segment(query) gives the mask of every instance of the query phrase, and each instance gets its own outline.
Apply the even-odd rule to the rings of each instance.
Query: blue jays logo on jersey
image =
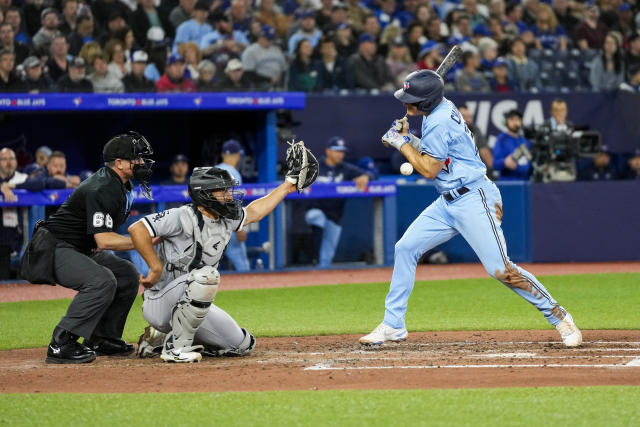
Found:
[[[441,170],[445,172],[446,173],[450,173],[449,166],[451,162],[451,161],[449,157],[447,157],[446,161],[445,161]]]

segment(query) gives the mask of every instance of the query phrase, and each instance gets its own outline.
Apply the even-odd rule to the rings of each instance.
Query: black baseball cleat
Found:
[[[120,339],[108,338],[93,338],[85,341],[85,345],[95,352],[97,356],[127,356],[131,354],[135,351],[135,347],[133,344],[129,344]]]
[[[52,339],[47,352],[46,363],[61,364],[79,364],[92,362],[96,357],[95,352],[82,344],[76,342],[79,337],[61,328],[57,327],[54,331]]]

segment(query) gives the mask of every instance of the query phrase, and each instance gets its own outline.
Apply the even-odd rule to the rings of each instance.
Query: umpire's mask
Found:
[[[133,161],[138,160],[132,166],[133,177],[140,185],[142,194],[148,199],[152,199],[151,191],[149,184],[153,171],[154,161],[147,157],[153,155],[153,150],[150,144],[144,136],[134,131],[129,131],[128,133],[119,135],[111,139],[105,146],[103,152],[104,162],[112,161],[118,158]]]

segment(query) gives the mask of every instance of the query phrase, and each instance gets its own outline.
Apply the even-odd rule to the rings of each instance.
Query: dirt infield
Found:
[[[360,346],[354,335],[277,338],[259,338],[255,352],[246,358],[205,358],[200,364],[188,365],[165,364],[159,359],[101,357],[89,365],[49,365],[44,362],[46,348],[0,351],[0,393],[86,392],[91,393],[117,392],[250,391],[338,389],[390,389],[618,385],[640,385],[640,330],[624,331],[583,331],[584,345],[576,349],[563,348],[555,329],[540,331],[443,332],[411,333],[408,342],[387,345],[374,349]],[[329,270],[256,274],[231,274],[223,276],[222,289],[238,289],[390,281],[391,268],[356,270]],[[624,272],[640,272],[640,262],[583,264],[536,264],[523,266],[537,275]],[[0,285],[0,302],[73,297],[74,292],[60,287],[32,285]],[[420,266],[416,275],[417,280],[487,277],[484,269],[479,264],[454,264],[442,266]]]
[[[251,274],[223,274],[220,289],[225,290],[289,287],[335,284],[366,283],[375,282],[389,282],[392,274],[392,267],[379,268],[299,271]],[[549,263],[521,264],[521,266],[537,276],[575,274],[629,272],[640,272],[640,262],[604,262],[602,263]],[[8,302],[65,298],[70,298],[75,295],[75,291],[57,286],[21,284],[5,284],[0,286],[0,302]],[[416,281],[473,278],[483,278],[488,276],[481,264],[450,264],[446,265],[420,265],[416,272]]]
[[[251,356],[243,358],[204,358],[200,364],[186,365],[165,364],[159,358],[147,359],[100,357],[90,365],[48,365],[44,363],[45,348],[0,352],[0,393],[99,392],[177,392],[357,389],[399,389],[612,385],[640,385],[640,331],[584,331],[585,344],[581,348],[569,349],[562,347],[554,330],[537,331],[451,332],[413,333],[407,342],[370,349],[358,345],[356,336],[336,336],[259,339],[257,349]]]

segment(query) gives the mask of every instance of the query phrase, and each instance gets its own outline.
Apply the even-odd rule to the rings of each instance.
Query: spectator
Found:
[[[420,52],[418,56],[419,60],[418,59],[417,65],[419,69],[426,69],[434,71],[438,68],[443,59],[440,53],[439,44],[432,40],[428,40],[422,47]]]
[[[523,3],[522,19],[529,28],[535,24],[537,15],[539,10],[540,0],[523,0],[522,5]]]
[[[68,71],[68,67],[71,56],[68,54],[69,46],[66,39],[62,34],[58,34],[52,41],[50,49],[50,55],[47,61],[46,65],[49,75],[53,81],[56,81]]]
[[[288,50],[290,54],[293,54],[300,40],[305,39],[310,41],[312,48],[315,47],[322,35],[322,33],[317,27],[316,29],[315,14],[311,11],[306,11],[301,14],[300,21],[300,28],[289,38],[288,45]]]
[[[567,120],[568,113],[568,109],[567,104],[563,99],[559,98],[555,98],[551,104],[550,112],[551,116],[546,124],[552,131],[557,132],[562,132],[569,133],[573,130],[574,126],[571,122]]]
[[[575,16],[570,7],[570,0],[553,0],[552,3],[553,10],[556,17],[560,26],[562,26],[567,34],[572,35],[575,33],[575,28],[581,21]]]
[[[216,69],[215,64],[208,60],[201,60],[197,67],[198,73],[198,78],[196,82],[196,88],[198,92],[211,92],[216,91],[216,86],[214,80]]]
[[[457,107],[463,118],[467,126],[473,135],[474,141],[481,159],[487,168],[487,176],[492,179],[495,179],[493,169],[493,154],[488,145],[486,137],[481,130],[477,127],[473,121],[473,114],[467,105],[468,104],[459,104]]]
[[[556,51],[561,50],[563,51],[567,49],[567,40],[565,31],[558,23],[557,19],[551,7],[543,3],[538,6],[538,13],[536,23],[530,28],[542,48],[547,49],[551,49]]]
[[[504,0],[491,0],[489,7],[489,19],[494,18],[502,21],[506,19],[506,4]]]
[[[600,152],[593,158],[592,163],[585,168],[579,171],[579,180],[588,181],[608,181],[617,179],[617,174],[616,170],[611,162],[611,156],[607,146],[602,146]]]
[[[617,11],[617,21],[614,25],[610,26],[612,31],[616,31],[622,35],[625,40],[626,40],[632,35],[635,30],[634,16],[634,12],[632,8],[629,3],[621,3]]]
[[[154,0],[138,0],[138,6],[131,16],[131,24],[135,38],[141,45],[146,45],[147,41],[147,34],[150,28],[157,27],[163,30],[164,34],[173,39],[174,32],[173,28],[168,18],[164,13],[162,9],[156,8]]]
[[[489,79],[489,86],[493,92],[506,93],[514,92],[519,90],[518,83],[510,78],[508,77],[507,61],[500,57],[495,60],[492,69],[493,76]]]
[[[524,152],[530,152],[531,147],[531,143],[521,135],[522,121],[522,113],[516,109],[508,111],[505,115],[506,127],[506,132],[501,132],[497,137],[493,151],[493,166],[495,171],[499,172],[501,180],[528,180],[530,175],[531,165]]]
[[[377,41],[380,35],[381,31],[381,26],[378,19],[375,15],[367,15],[364,20],[363,29],[362,33],[366,33],[372,36]]]
[[[100,31],[107,31],[108,29],[103,26],[111,20],[109,18],[115,14],[118,14],[122,16],[126,22],[131,22],[131,11],[135,9],[135,1],[130,1],[129,4],[133,4],[134,7],[130,7],[125,4],[125,2],[118,0],[94,0],[90,2],[86,2],[91,5],[91,11],[97,23],[101,26]]]
[[[397,16],[396,9],[396,0],[380,0],[379,2],[380,8],[375,12],[379,23],[380,29],[383,30],[386,26],[391,24],[394,25],[401,26],[401,23]],[[366,27],[363,32],[367,32]]]
[[[429,21],[432,17],[437,15],[433,10],[432,6],[425,4],[419,4],[416,9],[415,14],[415,21],[421,24],[426,31],[429,24]],[[408,24],[404,26],[406,28]]]
[[[474,28],[479,25],[486,25],[489,17],[489,12],[487,7],[483,4],[478,4],[477,0],[463,0],[463,10],[466,12],[470,19],[470,26]]]
[[[474,48],[470,43],[473,33],[472,28],[470,24],[470,20],[469,16],[463,13],[460,13],[454,22],[456,24],[452,27],[451,34],[447,42],[450,45],[463,44],[463,50],[469,50]]]
[[[39,172],[25,182],[25,184],[30,184],[30,181],[40,182],[43,189],[54,189],[75,188],[82,182],[78,176],[66,174],[66,155],[61,151],[53,151],[47,162],[46,167],[39,170]]]
[[[31,40],[28,34],[24,29],[22,22],[20,10],[17,6],[12,6],[7,10],[5,14],[5,18],[4,22],[8,23],[12,26],[15,36],[15,41],[27,45],[31,42]]]
[[[339,26],[343,24],[348,24],[347,16],[346,11],[346,6],[340,3],[339,3],[332,6],[331,11],[330,20],[328,24],[324,26],[319,25],[319,27],[324,29],[325,32],[333,31]]]
[[[206,2],[202,0],[198,0],[192,13],[192,18],[183,23],[177,28],[173,48],[173,54],[178,53],[180,44],[188,42],[192,42],[199,44],[202,38],[214,30],[206,21],[209,15],[209,8]]]
[[[320,7],[315,12],[315,18],[317,27],[321,29],[323,32],[330,31],[334,28],[331,22],[331,18],[333,6],[333,0],[321,0],[320,3],[321,3]],[[345,16],[346,19],[346,13]]]
[[[526,47],[524,41],[520,38],[515,38],[511,44],[511,53],[508,58],[507,62],[507,66],[509,78],[516,81],[521,89],[526,91],[540,87],[539,74],[539,69],[536,63],[528,59],[526,55]]]
[[[76,30],[69,34],[68,38],[69,44],[69,52],[73,55],[79,55],[83,47],[88,43],[94,41],[94,19],[89,15],[84,14],[78,17],[76,26]],[[86,61],[91,58],[84,58]]]
[[[426,35],[425,33],[427,39],[436,43],[441,43],[445,41],[448,34],[448,29],[439,16],[435,15],[430,17],[426,25]],[[443,27],[445,27],[445,31],[443,33]]]
[[[29,56],[23,63],[23,69],[25,73],[24,80],[24,90],[29,93],[35,94],[52,91],[53,86],[53,81],[47,74],[43,73],[43,68],[39,59],[34,56]]]
[[[145,71],[145,77],[155,83],[159,80],[161,76],[164,72],[168,57],[168,47],[169,41],[165,37],[164,31],[158,27],[151,27],[148,32],[147,37],[147,47],[146,51],[149,55],[149,62]]]
[[[202,58],[202,54],[196,43],[192,42],[186,42],[179,45],[179,55],[185,59],[186,67],[186,76],[190,78],[194,81],[198,79],[199,74],[198,70],[198,66]]]
[[[628,49],[625,56],[625,62],[627,69],[631,70],[636,66],[640,66],[640,29],[632,33],[629,39]]]
[[[618,39],[613,33],[608,33],[605,39],[601,55],[594,58],[590,64],[590,69],[589,80],[593,89],[598,90],[612,90],[617,89],[624,80],[624,66],[620,47]]]
[[[214,30],[203,37],[200,42],[200,49],[204,57],[208,57],[215,63],[219,63],[219,66],[224,67],[229,58],[236,58],[240,56],[245,48],[249,43],[248,39],[242,31],[234,30],[227,16],[222,13],[215,13],[211,18],[214,26]]]
[[[430,13],[428,8],[426,4],[420,5],[427,7],[426,11],[426,16],[422,15],[422,22],[418,18],[418,8],[419,4],[418,0],[404,0],[402,3],[402,8],[399,12],[395,13],[395,17],[397,18],[401,28],[406,28],[410,22],[417,21],[424,27],[425,23],[428,18]]]
[[[327,267],[332,263],[341,234],[341,222],[344,209],[344,199],[319,199],[311,204],[311,208],[305,213],[305,220],[312,230],[314,259],[320,267]],[[354,165],[344,162],[345,153],[347,149],[344,139],[336,136],[328,140],[325,156],[319,159],[319,172],[317,182],[324,183],[339,182],[353,180],[359,189],[363,190],[367,187],[370,177],[366,172]]]
[[[15,63],[15,57],[12,51],[2,49],[0,52],[0,92],[21,92],[24,90],[24,86],[21,80],[17,76],[14,69]]]
[[[374,37],[367,33],[363,33],[360,37],[359,52],[350,57],[348,63],[349,76],[353,81],[350,87],[372,90],[370,89],[394,90],[394,80],[383,58],[376,54],[377,47]]]
[[[320,41],[317,49],[319,52],[320,78],[320,85],[325,91],[330,90],[337,90],[346,88],[348,84],[346,72],[347,72],[346,62],[343,58],[338,56],[334,41],[331,37],[323,37]]]
[[[121,80],[114,75],[113,73],[109,71],[108,66],[107,58],[106,54],[94,55],[92,63],[93,71],[87,78],[91,82],[96,93],[124,93],[124,86]]]
[[[125,55],[124,43],[119,39],[111,39],[105,46],[104,52],[108,62],[108,71],[116,78],[121,80],[131,71],[131,65]]]
[[[127,58],[127,64],[129,64],[129,59],[134,50],[135,50],[136,42],[134,38],[133,31],[131,28],[125,25],[125,27],[115,33],[114,38],[122,41],[123,43],[125,58]]]
[[[74,93],[78,92],[83,93],[89,93],[93,92],[93,84],[85,77],[86,63],[82,57],[76,57],[69,62],[68,73],[64,74],[57,82],[57,90],[60,92],[67,92]]]
[[[236,271],[248,271],[250,268],[246,247],[247,233],[244,229],[233,233],[226,249],[225,254],[232,263]],[[241,144],[237,141],[231,139],[226,141],[222,146],[221,154],[222,162],[215,167],[227,170],[240,186],[243,182],[242,177],[238,169],[238,165],[241,159],[243,152]]]
[[[194,82],[185,76],[186,65],[183,57],[175,54],[170,56],[167,62],[166,72],[156,83],[156,88],[158,92],[193,92],[196,90]]]
[[[463,68],[456,73],[455,78],[455,86],[457,91],[462,92],[490,92],[490,86],[482,73],[478,71],[480,64],[480,59],[478,54],[472,51],[465,51],[462,56]]]
[[[424,29],[420,23],[414,22],[407,27],[407,45],[410,55],[414,62],[417,62],[419,53],[420,53],[422,45],[426,42],[426,38],[424,36]]]
[[[29,54],[29,49],[26,45],[15,40],[15,33],[12,27],[9,23],[5,22],[0,25],[0,49],[8,50],[14,53],[16,62],[23,62]]]
[[[275,4],[275,0],[261,0],[256,16],[258,21],[266,25],[272,26],[275,30],[277,37],[281,38],[285,38],[290,24],[289,20],[287,18]]]
[[[57,28],[59,23],[58,16],[58,12],[52,8],[45,8],[40,15],[41,21],[41,27],[34,36],[32,42],[35,49],[40,52],[47,52],[52,41],[57,32]]]
[[[175,30],[183,23],[189,20],[192,16],[196,4],[196,0],[179,0],[179,4],[173,8],[169,15],[169,20],[172,25]]]
[[[601,49],[603,46],[609,28],[603,23],[599,19],[600,14],[598,6],[592,2],[587,4],[584,21],[579,24],[575,27],[574,41],[581,50],[594,49]]]
[[[262,33],[257,42],[252,44],[246,48],[242,54],[242,61],[245,72],[249,72],[254,74],[258,77],[269,79],[273,87],[279,87],[282,77],[287,69],[287,64],[284,55],[278,46],[272,43],[276,33],[273,28],[267,25],[263,26]]]
[[[125,15],[121,12],[116,10],[112,12],[108,15],[107,27],[107,31],[102,34],[97,39],[101,46],[105,46],[108,41],[116,38],[121,40],[125,45],[125,38],[123,35],[123,30],[128,27],[127,23],[125,19]],[[132,36],[133,39],[133,32],[131,32]]]
[[[490,18],[489,23],[489,30],[491,34],[491,39],[497,43],[497,52],[498,56],[505,56],[509,51],[511,39],[505,32],[503,27],[501,21],[495,18]]]
[[[243,0],[232,0],[228,13],[229,18],[234,30],[243,32],[243,33],[248,36],[251,19],[248,8],[247,3]]]
[[[170,164],[169,171],[171,177],[161,182],[161,185],[187,185],[189,180],[188,181],[189,165],[189,161],[188,157],[183,154],[176,154],[173,158]],[[182,206],[182,203],[178,204]]]
[[[48,160],[52,153],[52,151],[49,147],[45,146],[40,146],[35,153],[35,162],[28,165],[24,168],[22,172],[30,176],[34,175],[40,168],[44,168],[47,164]]]
[[[17,208],[13,207],[4,207],[0,209],[2,215],[0,229],[0,280],[7,280],[11,278],[10,269],[11,253],[18,252],[21,248],[21,237],[22,231],[20,227],[20,218]],[[17,171],[17,159],[14,151],[9,148],[4,148],[0,150],[0,179],[1,185],[0,189],[5,202],[11,203],[17,201],[17,198],[11,189],[21,186],[27,179],[27,175]]]
[[[334,40],[338,56],[345,59],[357,52],[358,48],[357,44],[353,37],[352,29],[349,25],[343,24],[337,28]]]
[[[252,75],[244,73],[243,65],[241,61],[237,59],[231,59],[227,64],[224,71],[224,76],[216,82],[215,87],[221,91],[246,91],[256,89],[258,85]],[[262,79],[265,85],[270,84],[270,80],[266,79]]]
[[[406,76],[410,73],[417,70],[416,62],[412,60],[406,45],[403,42],[401,37],[394,40],[386,59],[386,64],[392,76],[395,76],[394,86],[398,87],[402,87]]]
[[[78,56],[82,58],[88,66],[88,71],[92,71],[91,66],[94,57],[99,55],[103,55],[103,51],[99,44],[95,41],[91,41],[83,45],[78,54]]]
[[[485,76],[492,75],[493,66],[498,56],[498,44],[493,38],[484,37],[478,40],[477,44],[480,55],[480,65],[479,70],[483,72]]]
[[[132,54],[131,71],[122,79],[126,92],[140,92],[144,93],[149,92],[155,92],[155,87],[154,83],[146,78],[144,74],[147,65],[148,59],[148,54],[140,49]]]
[[[356,32],[360,32],[362,30],[364,23],[366,17],[370,15],[371,12],[365,7],[361,4],[359,0],[346,0],[345,4],[347,9],[347,19],[350,25]]]
[[[625,179],[633,179],[637,180],[640,179],[640,150],[635,151],[635,155],[628,160],[628,168],[625,174]],[[0,155],[1,157],[1,152]]]
[[[528,25],[522,20],[522,7],[519,3],[513,2],[509,2],[507,5],[505,10],[506,14],[506,20],[502,23],[504,28],[506,32],[513,34],[517,36],[524,32],[524,31],[528,29]]]
[[[289,68],[288,81],[288,87],[289,91],[317,92],[322,90],[320,77],[321,71],[320,64],[316,61],[311,59],[313,51],[310,40],[303,38],[299,40],[294,52],[295,56]]]
[[[619,90],[634,93],[640,93],[640,64],[637,64],[629,68],[628,76],[628,80],[624,82],[619,85]]]
[[[58,31],[66,36],[76,29],[76,24],[78,8],[78,0],[62,0],[62,22],[58,26]]]

